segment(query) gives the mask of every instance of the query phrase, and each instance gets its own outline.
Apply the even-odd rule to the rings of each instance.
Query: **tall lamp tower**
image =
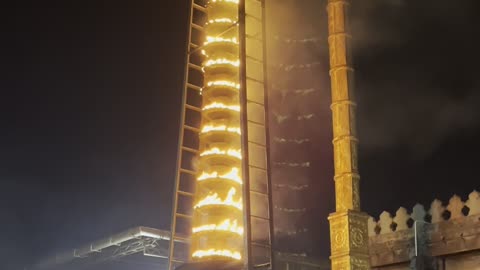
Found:
[[[351,42],[352,38],[348,23],[348,13],[350,6],[350,0],[328,0],[327,10],[328,18],[330,61],[330,68],[332,99],[331,107],[333,120],[333,133],[336,205],[336,212],[329,216],[331,245],[331,258],[332,270],[365,270],[370,269],[368,250],[368,239],[367,222],[368,216],[360,211],[359,175],[357,163],[357,143],[358,145],[355,114],[356,106],[354,94]]]
[[[266,90],[264,48],[264,9],[263,2],[256,0],[191,0],[190,5],[189,31],[182,105],[180,135],[172,217],[169,269],[172,270],[180,266],[195,269],[243,268],[248,269],[266,269],[272,267],[272,251],[271,247],[272,221],[271,188],[267,146],[268,142]]]

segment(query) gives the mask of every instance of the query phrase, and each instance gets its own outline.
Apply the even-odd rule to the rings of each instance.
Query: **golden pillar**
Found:
[[[332,270],[363,270],[370,269],[368,250],[368,239],[367,222],[368,216],[360,211],[359,183],[360,179],[357,163],[357,146],[358,142],[355,121],[355,115],[356,105],[354,95],[354,72],[351,62],[352,58],[350,45],[352,38],[348,24],[348,13],[350,6],[349,0],[328,0],[327,6],[329,35],[328,39],[330,54],[330,71],[332,96],[333,138],[334,151],[336,212],[329,216],[331,245],[331,256]]]

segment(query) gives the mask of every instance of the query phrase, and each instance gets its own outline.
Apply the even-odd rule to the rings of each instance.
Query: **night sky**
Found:
[[[17,1],[17,5],[2,7],[4,21],[2,34],[0,122],[0,269],[19,269],[43,256],[138,225],[169,229],[171,194],[174,174],[186,25],[187,1],[158,1]],[[400,206],[410,208],[418,201],[428,206],[435,197],[447,201],[455,193],[465,199],[472,190],[480,188],[478,173],[480,145],[480,78],[478,74],[479,50],[477,13],[480,5],[474,0],[447,1],[443,0],[369,0],[354,2],[352,20],[355,39],[355,60],[359,131],[363,210],[377,217],[384,209],[393,212]],[[330,207],[334,201],[332,189],[323,199]],[[326,242],[318,246],[327,258]],[[326,209],[323,224],[331,209]],[[322,181],[334,181],[320,176]],[[319,18],[320,25],[326,18]]]

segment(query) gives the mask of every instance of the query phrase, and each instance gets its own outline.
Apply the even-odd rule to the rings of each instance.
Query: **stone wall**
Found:
[[[465,202],[458,196],[453,196],[446,205],[437,199],[432,202],[428,211],[420,204],[415,205],[411,211],[402,207],[398,209],[394,215],[384,211],[377,220],[371,216],[368,222],[369,228],[369,240],[372,269],[393,270],[413,269],[466,270],[480,270],[480,193],[474,190]]]

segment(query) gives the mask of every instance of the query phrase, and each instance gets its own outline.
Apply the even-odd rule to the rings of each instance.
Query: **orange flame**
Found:
[[[207,24],[218,23],[230,23],[232,24],[237,22],[229,18],[218,18],[216,19],[212,19],[207,22]]]
[[[228,2],[232,3],[239,4],[239,0],[212,0],[210,1],[214,3],[219,2]]]
[[[236,182],[240,184],[242,184],[242,181],[239,175],[239,169],[237,168],[232,168],[232,170],[226,174],[220,175],[219,176],[217,172],[209,173],[203,172],[197,179],[198,181],[202,181],[210,179],[219,178],[230,180]]]
[[[218,102],[214,102],[210,104],[203,107],[202,110],[217,109],[224,109],[236,111],[240,111],[240,106],[238,105],[226,105],[222,103]]]
[[[228,81],[212,81],[207,83],[207,86],[225,86],[234,88],[239,89],[240,89],[240,84],[234,82]]]
[[[204,66],[207,67],[215,65],[224,64],[233,65],[231,66],[239,67],[240,63],[240,61],[238,60],[234,61],[224,58],[220,58],[222,59],[209,60],[204,63]]]
[[[226,150],[220,150],[219,148],[215,147],[201,153],[200,156],[217,155],[226,155],[234,157],[240,159],[242,159],[241,150],[229,149],[225,151]]]
[[[229,219],[225,219],[222,223],[218,224],[212,224],[204,225],[192,228],[192,232],[195,233],[207,231],[224,231],[231,232],[235,233],[239,235],[243,235],[244,231],[243,227],[237,225],[237,220],[232,221]]]
[[[228,43],[239,44],[237,38],[229,38],[217,37],[207,36],[206,38],[206,42],[205,40],[204,45],[207,45],[211,43],[219,43],[223,42]]]
[[[238,260],[242,259],[241,258],[241,254],[239,252],[235,251],[227,250],[222,250],[211,249],[207,250],[198,250],[194,252],[193,251],[192,257],[203,258],[201,257],[214,256],[220,256],[232,258]]]
[[[217,125],[219,126],[211,125],[206,125],[202,128],[201,133],[207,133],[213,131],[225,131],[239,134],[240,136],[241,132],[239,127],[228,127],[224,125]]]
[[[242,199],[241,198],[237,201],[234,200],[233,197],[236,193],[236,190],[233,186],[229,191],[224,201],[220,199],[217,192],[210,195],[208,195],[203,199],[198,202],[194,207],[194,209],[203,207],[204,206],[215,205],[230,206],[238,209],[241,210],[243,209]]]

